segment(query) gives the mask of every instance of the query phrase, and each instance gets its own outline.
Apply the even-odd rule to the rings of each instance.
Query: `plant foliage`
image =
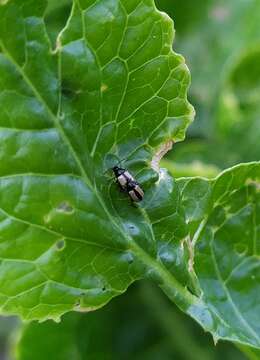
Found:
[[[0,162],[0,258],[0,304],[3,313],[19,314],[23,319],[59,319],[61,315],[71,310],[90,311],[101,307],[114,297],[126,291],[130,284],[142,278],[153,279],[179,308],[192,317],[217,339],[226,339],[260,348],[259,216],[259,192],[260,164],[256,162],[233,167],[213,180],[199,178],[183,178],[176,181],[164,170],[159,170],[158,162],[167,149],[174,143],[182,140],[195,112],[186,99],[190,77],[183,58],[172,51],[173,33],[172,20],[156,9],[153,0],[74,0],[70,16],[53,49],[45,27],[44,16],[47,4],[44,0],[33,1],[9,0],[0,2]],[[139,205],[134,206],[125,194],[120,193],[108,170],[120,162],[134,174],[145,190],[145,200]]]

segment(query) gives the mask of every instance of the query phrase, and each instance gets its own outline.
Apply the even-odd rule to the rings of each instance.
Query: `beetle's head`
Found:
[[[112,169],[116,177],[117,177],[124,173],[125,171],[126,170],[117,166],[114,166]]]

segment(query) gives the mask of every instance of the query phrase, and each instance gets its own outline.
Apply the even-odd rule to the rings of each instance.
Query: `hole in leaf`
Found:
[[[49,214],[45,215],[43,219],[45,224],[48,224],[50,222],[51,218]]]
[[[73,305],[77,308],[80,307],[80,299],[78,299],[75,303],[75,305]]]
[[[65,240],[61,239],[62,240],[58,240],[56,243],[56,247],[58,251],[60,251],[64,249],[66,245],[66,244]]]
[[[76,91],[73,89],[67,84],[63,81],[61,88],[61,91],[63,95],[64,96],[68,98],[72,98],[76,96]]]
[[[101,87],[101,92],[104,92],[108,90],[108,86],[106,84],[102,84]]]
[[[131,235],[133,236],[137,236],[140,232],[138,227],[132,223],[126,223],[126,227]]]
[[[69,202],[65,201],[63,202],[62,202],[57,206],[57,210],[58,212],[62,212],[68,214],[70,214],[74,212],[74,208],[71,206]]]
[[[241,256],[246,254],[248,250],[248,246],[247,245],[242,243],[237,243],[239,244],[235,244],[234,248],[236,253]]]

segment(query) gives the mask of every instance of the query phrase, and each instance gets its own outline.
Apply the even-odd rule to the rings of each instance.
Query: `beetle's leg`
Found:
[[[132,207],[134,207],[136,210],[138,207],[138,203],[134,201],[131,199],[131,203],[130,203]]]

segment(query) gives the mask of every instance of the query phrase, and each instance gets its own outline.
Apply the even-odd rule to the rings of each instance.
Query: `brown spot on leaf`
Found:
[[[151,162],[151,167],[157,172],[159,172],[160,164],[160,160],[164,157],[166,153],[172,149],[174,142],[171,140],[169,140],[160,147],[154,155]]]

